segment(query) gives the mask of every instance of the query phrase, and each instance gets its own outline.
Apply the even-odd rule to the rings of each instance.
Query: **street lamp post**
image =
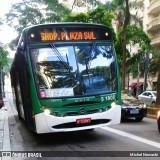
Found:
[[[145,60],[144,69],[144,80],[143,91],[147,91],[146,90],[148,86],[147,80],[149,67],[150,61],[152,58],[152,53],[150,53],[146,52]]]
[[[138,63],[138,71],[137,80],[137,84],[139,84],[140,72],[140,63]],[[136,97],[138,97],[140,91],[139,90],[139,85],[137,85],[137,88]]]

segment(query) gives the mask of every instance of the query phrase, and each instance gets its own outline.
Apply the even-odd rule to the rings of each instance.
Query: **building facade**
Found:
[[[160,0],[144,0],[144,7],[143,14],[141,18],[143,22],[143,28],[144,30],[147,34],[151,40],[151,45],[156,48],[159,49],[160,49]],[[129,76],[130,83],[129,84],[131,92],[136,96],[139,94],[137,90],[137,89],[141,89],[139,91],[140,93],[143,89],[144,81],[144,76],[138,77],[139,73],[137,75],[134,79],[132,75]],[[155,90],[157,79],[157,77],[153,77],[147,76],[147,90]],[[138,85],[139,87],[139,88],[137,87]]]
[[[151,42],[152,46],[157,47],[155,48],[160,49],[160,0],[149,0],[148,6],[146,6],[148,11],[147,16],[148,14],[148,22],[146,28],[146,30],[148,34],[151,39]]]

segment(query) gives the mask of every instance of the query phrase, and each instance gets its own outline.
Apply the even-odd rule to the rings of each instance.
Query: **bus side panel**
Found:
[[[12,67],[10,72],[11,80],[12,91],[13,97],[13,101],[18,113],[18,116],[21,120],[23,116],[20,110],[21,106],[20,108],[20,104],[19,95],[20,97],[19,93],[21,92],[18,92],[18,80],[19,82],[18,78],[17,80],[18,76],[16,69],[13,67]]]
[[[22,53],[18,53],[17,58],[17,63],[19,64],[17,64],[19,75],[18,73],[19,77],[19,80],[21,93],[23,106],[25,121],[27,125],[27,127],[31,129],[33,126],[34,128],[34,122],[32,118],[32,107],[30,91],[29,80],[29,74],[27,73],[26,64],[27,66],[24,55]]]
[[[122,104],[121,95],[121,91],[120,78],[119,79],[120,75],[119,69],[118,65],[119,67],[118,62],[118,61],[115,48],[114,46],[115,57],[116,59],[116,65],[117,75],[115,76],[119,77],[117,79],[117,85],[118,91],[117,98],[117,102],[120,106]]]

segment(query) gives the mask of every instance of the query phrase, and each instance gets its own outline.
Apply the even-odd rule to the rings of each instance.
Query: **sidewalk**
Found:
[[[6,99],[4,97],[3,101],[4,99],[4,105],[0,110],[0,151],[11,151],[10,140],[9,132],[8,119],[8,115],[6,103]],[[2,157],[4,156],[0,157],[0,160],[2,160],[6,159],[6,157]]]

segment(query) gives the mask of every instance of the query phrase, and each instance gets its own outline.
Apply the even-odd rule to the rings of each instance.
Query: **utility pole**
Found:
[[[146,91],[147,86],[148,86],[147,82],[148,68],[148,61],[149,57],[148,56],[148,52],[146,52],[145,56],[144,69],[144,80],[143,91]]]
[[[145,60],[144,69],[145,69],[144,72],[144,80],[143,91],[147,91],[146,90],[148,86],[147,80],[149,67],[150,61],[152,57],[152,53],[150,53],[146,52]]]
[[[138,69],[137,82],[137,92],[136,93],[138,98],[139,92],[139,84],[138,86],[139,82],[140,72],[140,64],[138,62]]]

